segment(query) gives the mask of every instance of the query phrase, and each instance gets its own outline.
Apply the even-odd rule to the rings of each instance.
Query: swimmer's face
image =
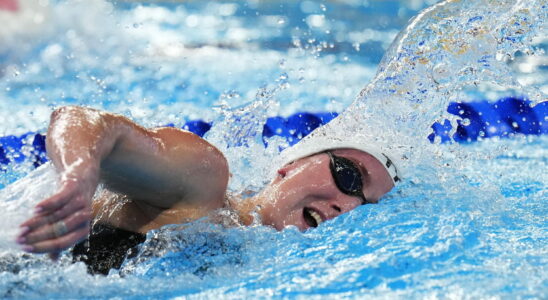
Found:
[[[358,197],[344,194],[337,186],[330,170],[330,159],[326,152],[303,158],[285,166],[278,171],[278,175],[268,187],[260,194],[261,204],[260,214],[262,218],[263,224],[272,226],[279,230],[291,225],[295,226],[303,231],[350,211],[362,204],[362,200]],[[334,155],[350,159],[360,170],[363,182],[363,193],[369,202],[377,202],[381,197],[392,189],[393,183],[388,173],[381,163],[368,153],[352,149],[340,149],[332,151]]]

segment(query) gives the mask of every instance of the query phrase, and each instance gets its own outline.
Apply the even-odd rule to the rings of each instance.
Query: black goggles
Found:
[[[362,190],[363,186],[362,175],[358,167],[354,162],[346,158],[334,155],[331,151],[326,151],[326,152],[330,159],[330,170],[337,188],[343,193],[347,195],[358,197],[362,200],[362,204],[366,204],[370,203],[365,197]]]

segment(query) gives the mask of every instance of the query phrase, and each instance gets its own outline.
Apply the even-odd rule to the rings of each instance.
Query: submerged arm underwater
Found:
[[[99,217],[98,221],[128,230],[142,233],[189,217],[189,210],[193,218],[202,216],[204,210],[222,207],[228,178],[228,168],[223,155],[206,141],[189,132],[172,128],[146,129],[121,116],[81,107],[64,107],[53,112],[46,142],[48,154],[60,176],[60,188],[54,195],[37,204],[34,217],[21,224],[21,233],[17,239],[26,251],[36,253],[50,253],[54,259],[58,252],[71,246],[83,239],[90,233],[90,222],[95,217]],[[92,202],[98,183],[103,183],[107,190],[126,195],[129,200],[121,209],[99,216],[102,207],[108,204],[106,197],[100,197]],[[181,216],[180,210],[187,212]],[[207,189],[197,188],[206,185]]]

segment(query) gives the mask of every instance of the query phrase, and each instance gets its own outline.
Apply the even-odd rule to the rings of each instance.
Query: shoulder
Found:
[[[151,129],[150,131],[162,141],[161,151],[169,158],[174,167],[182,168],[185,182],[187,186],[192,186],[194,191],[192,198],[208,198],[199,200],[211,201],[213,199],[224,199],[229,176],[229,168],[227,160],[222,152],[206,140],[188,131],[170,127]]]
[[[129,201],[122,211],[118,212],[117,217],[104,221],[119,227],[138,232],[143,232],[160,227],[167,224],[180,223],[186,220],[193,220],[204,216],[211,211],[223,207],[229,176],[228,163],[221,151],[205,140],[190,132],[174,128],[146,129],[148,139],[133,139],[124,143],[116,151],[120,161],[128,161],[124,165],[122,178],[116,177],[109,182],[120,182],[126,189],[115,188],[112,184],[108,186],[110,190],[127,196]],[[127,177],[131,177],[134,184],[128,187],[127,182]]]
[[[201,166],[204,162],[219,171],[228,173],[228,163],[223,153],[209,142],[195,134],[191,132],[171,127],[164,127],[149,130],[161,141],[163,150],[172,154],[185,154],[185,157],[178,157],[178,159],[182,159],[189,158],[190,163],[199,163]]]

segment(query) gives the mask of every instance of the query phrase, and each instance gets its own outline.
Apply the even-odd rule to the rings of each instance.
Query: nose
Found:
[[[341,196],[335,198],[331,200],[330,206],[337,216],[348,212],[354,209],[360,205],[361,204],[361,200],[356,197],[349,196],[345,195],[339,195]]]

